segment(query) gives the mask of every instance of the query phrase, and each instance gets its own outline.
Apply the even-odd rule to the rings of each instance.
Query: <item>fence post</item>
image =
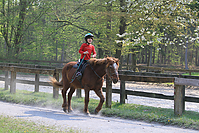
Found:
[[[11,75],[10,86],[10,93],[15,94],[16,92],[16,72],[14,71],[14,67],[11,71]]]
[[[180,116],[181,116],[185,109],[185,85],[178,85],[174,84],[174,114]]]
[[[120,102],[121,104],[125,104],[125,100],[126,96],[125,91],[125,81],[121,80],[120,81]]]
[[[35,92],[39,92],[39,74],[35,74]]]
[[[8,90],[9,78],[8,80],[9,76],[9,71],[5,71],[5,90]]]
[[[81,89],[76,89],[76,96],[79,98],[83,97],[81,95]]]
[[[108,76],[106,76],[106,108],[111,108],[112,102],[112,82]]]
[[[53,98],[58,99],[59,93],[59,89],[58,89],[54,87],[53,88]],[[59,73],[57,69],[55,69],[53,77],[58,81],[59,81]]]

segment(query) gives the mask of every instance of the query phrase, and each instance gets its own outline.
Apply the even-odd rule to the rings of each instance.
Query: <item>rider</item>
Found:
[[[81,55],[80,61],[81,60],[84,58],[84,61],[88,61],[91,57],[91,53],[93,53],[92,57],[95,58],[96,56],[96,54],[95,47],[91,44],[93,40],[93,36],[94,38],[93,34],[89,33],[88,32],[85,36],[85,39],[86,43],[83,43],[80,48],[79,51],[79,52]]]
[[[80,48],[79,51],[79,52],[81,55],[80,62],[82,63],[78,65],[80,65],[80,66],[78,70],[79,71],[81,70],[82,64],[86,63],[91,57],[91,53],[93,53],[92,58],[95,58],[96,56],[96,54],[95,47],[91,44],[93,40],[93,36],[94,38],[93,34],[89,33],[88,32],[85,36],[85,39],[86,43],[83,43]],[[81,73],[77,73],[77,78],[79,74],[80,75],[82,76]]]

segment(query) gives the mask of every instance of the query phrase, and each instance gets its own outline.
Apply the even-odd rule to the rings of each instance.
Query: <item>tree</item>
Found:
[[[141,44],[142,46],[143,47],[147,45],[152,45],[153,47],[157,47],[162,45],[166,46],[174,44],[175,45],[179,45],[180,41],[183,41],[183,46],[186,47],[186,42],[192,40],[191,34],[194,34],[190,32],[185,33],[184,31],[184,27],[186,27],[186,29],[190,31],[189,25],[193,25],[193,19],[194,17],[192,13],[189,9],[190,8],[186,8],[186,2],[180,1],[130,1],[128,2],[127,3],[127,10],[128,18],[126,18],[127,29],[129,29],[123,35],[124,40],[123,41],[123,46],[133,47],[137,46]],[[187,39],[187,35],[189,36],[187,41],[185,38],[186,37]],[[148,60],[149,60],[151,56],[148,56]],[[125,53],[129,53],[127,52],[125,51]],[[147,52],[150,53],[152,52]]]
[[[41,18],[41,16],[45,14],[51,7],[45,0],[45,2],[46,4],[43,3],[44,1],[37,1],[33,0],[29,1],[25,0],[14,1],[8,0],[3,0],[2,3],[1,11],[0,16],[2,18],[0,21],[1,28],[0,30],[1,34],[3,37],[6,45],[7,51],[7,56],[18,58],[18,55],[23,48],[22,49],[22,45],[23,43],[25,38],[24,37],[28,30],[30,26],[34,24],[37,20]],[[38,12],[38,14],[37,15],[33,13],[36,9]],[[30,16],[32,17],[28,17],[29,16]]]

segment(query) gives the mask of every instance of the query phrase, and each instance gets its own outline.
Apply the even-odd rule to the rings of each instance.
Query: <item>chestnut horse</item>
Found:
[[[112,57],[107,57],[103,59],[96,59],[94,58],[89,60],[88,63],[90,63],[90,65],[88,64],[85,69],[83,74],[81,84],[79,80],[75,78],[73,82],[72,78],[76,71],[76,68],[72,67],[78,62],[70,62],[65,65],[62,70],[62,79],[59,83],[55,78],[51,78],[51,83],[54,87],[59,88],[63,88],[62,91],[63,102],[62,106],[64,111],[68,110],[68,112],[72,112],[71,101],[72,95],[75,91],[76,88],[79,88],[84,89],[85,93],[85,98],[84,113],[89,114],[88,106],[89,100],[89,92],[90,90],[94,90],[94,91],[100,99],[100,101],[98,105],[95,110],[95,114],[96,114],[101,110],[103,103],[105,99],[102,92],[102,87],[104,80],[104,76],[106,75],[114,82],[112,83],[117,83],[119,79],[118,75],[119,59]],[[68,94],[68,101],[67,103],[66,97],[66,93],[69,88],[70,88],[70,90]]]

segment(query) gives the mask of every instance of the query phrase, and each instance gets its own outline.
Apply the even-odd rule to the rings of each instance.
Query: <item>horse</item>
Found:
[[[102,88],[104,80],[105,75],[107,75],[115,85],[117,83],[119,79],[118,72],[119,63],[119,59],[112,57],[106,57],[102,59],[99,59],[93,58],[88,61],[88,65],[86,67],[82,76],[82,78],[81,83],[77,78],[73,79],[73,77],[77,69],[73,67],[78,62],[70,62],[65,65],[62,70],[62,80],[59,82],[54,78],[51,77],[51,85],[55,87],[56,88],[63,88],[61,89],[63,101],[62,107],[64,112],[68,111],[68,113],[72,112],[73,110],[71,106],[71,101],[72,95],[75,91],[75,89],[79,88],[84,89],[85,93],[84,106],[84,113],[88,115],[90,114],[88,109],[89,97],[89,90],[93,90],[100,99],[100,101],[94,112],[96,115],[102,108],[102,106],[105,100],[105,98],[102,92]],[[66,93],[69,88],[70,88],[70,90],[68,94],[68,101],[67,103],[66,97]]]

